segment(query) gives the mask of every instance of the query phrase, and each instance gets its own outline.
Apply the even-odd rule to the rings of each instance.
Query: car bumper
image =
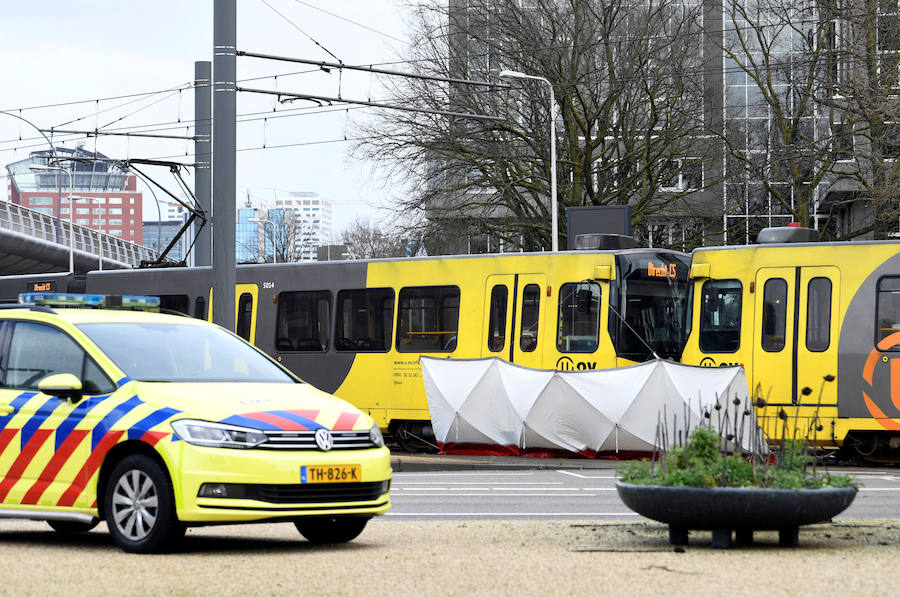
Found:
[[[180,474],[173,478],[178,519],[187,523],[206,524],[262,521],[270,519],[290,519],[313,515],[357,515],[370,516],[384,514],[390,507],[389,485],[392,475],[388,448],[324,452],[306,451],[242,450],[207,448],[183,443],[180,447]],[[301,466],[360,465],[360,478],[358,482],[342,483],[301,483]],[[198,497],[200,489],[203,484],[221,484],[230,489],[228,494],[242,497]]]

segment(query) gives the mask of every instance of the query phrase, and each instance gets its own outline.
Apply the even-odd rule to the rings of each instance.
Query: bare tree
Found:
[[[356,218],[341,234],[342,242],[348,249],[349,257],[353,259],[362,259],[392,257],[397,257],[405,255],[405,244],[400,241],[397,236],[384,231],[377,225],[370,223],[368,220]]]
[[[395,103],[430,109],[501,116],[502,122],[486,122],[433,114],[384,111],[374,124],[362,125],[364,141],[357,146],[357,154],[389,164],[397,176],[412,183],[413,190],[399,207],[408,214],[427,216],[431,222],[464,223],[469,233],[488,233],[511,245],[531,249],[550,247],[550,193],[549,101],[547,85],[517,80],[501,81],[496,75],[504,68],[547,78],[554,87],[557,108],[558,188],[561,229],[564,235],[565,207],[591,205],[632,205],[632,225],[640,231],[656,216],[667,216],[693,192],[711,183],[703,178],[703,162],[709,157],[703,140],[702,93],[699,23],[701,5],[672,0],[638,3],[627,0],[497,0],[490,2],[423,0],[415,5],[414,40],[409,58],[418,74],[510,84],[509,89],[406,79],[390,88]]]

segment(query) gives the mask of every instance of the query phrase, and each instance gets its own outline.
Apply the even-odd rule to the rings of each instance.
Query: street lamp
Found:
[[[557,176],[556,153],[555,126],[555,115],[556,109],[555,100],[555,96],[552,83],[544,77],[525,74],[517,71],[508,70],[504,70],[499,73],[500,78],[514,78],[536,80],[546,83],[549,89],[550,99],[550,137],[551,159],[551,248],[552,252],[558,252],[558,225],[557,202]]]
[[[69,192],[68,199],[70,211],[70,220],[69,239],[70,243],[69,260],[69,274],[75,274],[74,263],[74,224],[75,210],[73,201],[74,187],[74,178],[72,172],[64,168],[57,166],[47,166],[31,166],[29,170],[36,171],[58,171],[66,173],[69,178]]]
[[[276,229],[274,223],[268,219],[264,218],[248,218],[248,222],[259,223],[263,223],[265,229],[265,224],[271,224],[273,231],[273,263],[277,263],[277,248]]]

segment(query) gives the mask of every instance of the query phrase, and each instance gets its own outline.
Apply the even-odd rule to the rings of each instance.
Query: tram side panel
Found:
[[[900,388],[900,367],[892,353],[900,350],[900,247],[897,243],[825,243],[816,245],[739,247],[696,251],[694,257],[695,286],[692,328],[684,353],[684,363],[705,366],[744,365],[753,397],[764,398],[766,406],[754,408],[770,440],[776,441],[785,436],[808,440],[821,445],[841,445],[879,437],[882,447],[900,448]],[[872,442],[866,449],[878,447]]]
[[[838,390],[840,397],[838,408],[839,432],[844,435],[852,434],[863,452],[878,448],[874,441],[875,434],[885,440],[880,447],[896,450],[900,447],[900,351],[900,253],[882,260],[857,286],[846,311],[840,334],[840,350],[838,366]]]

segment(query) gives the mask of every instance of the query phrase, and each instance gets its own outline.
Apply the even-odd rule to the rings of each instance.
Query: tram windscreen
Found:
[[[646,251],[638,253],[630,253],[617,256],[618,273],[611,294],[609,322],[610,333],[618,356],[639,362],[652,359],[652,351],[662,358],[679,359],[687,337],[691,286],[688,276],[690,263],[688,255],[678,253]]]

